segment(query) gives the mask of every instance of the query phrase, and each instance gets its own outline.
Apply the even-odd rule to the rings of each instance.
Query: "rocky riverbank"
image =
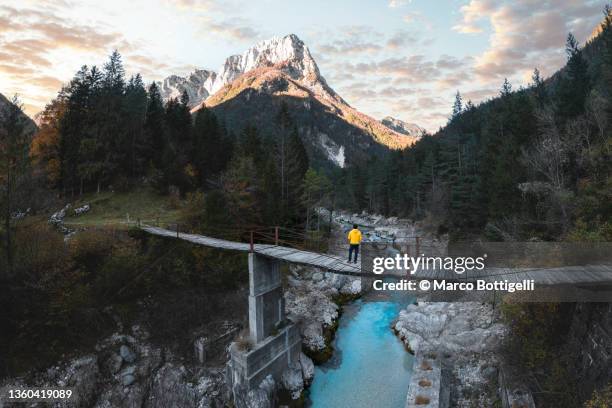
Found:
[[[171,407],[222,407],[230,404],[230,395],[225,383],[225,374],[224,365],[203,365],[188,361],[172,353],[169,349],[153,345],[149,340],[149,334],[138,326],[134,326],[125,333],[116,333],[98,343],[92,352],[58,364],[44,371],[5,381],[3,386],[13,386],[57,388],[72,388],[74,397],[64,406],[105,408],[116,407],[149,407],[154,408]],[[33,403],[31,407],[48,406],[44,403]]]
[[[533,400],[520,383],[509,382],[503,371],[503,365],[499,353],[504,339],[508,334],[508,328],[501,322],[499,310],[486,303],[472,302],[437,302],[433,303],[422,302],[409,306],[400,312],[398,319],[393,329],[406,345],[417,357],[415,367],[431,366],[434,359],[438,368],[437,378],[423,380],[420,375],[415,375],[409,389],[408,402],[409,406],[415,405],[418,398],[433,400],[430,388],[434,383],[441,387],[435,394],[436,404],[431,406],[468,408],[476,406],[495,406],[505,399],[509,402],[510,406],[533,407]]]
[[[331,345],[337,326],[343,304],[359,297],[361,292],[361,281],[357,278],[350,278],[345,276],[325,273],[309,268],[296,266],[292,269],[291,274],[288,278],[288,287],[285,294],[286,309],[288,318],[298,325],[302,337],[303,351],[317,364],[322,363],[331,357],[333,350]]]

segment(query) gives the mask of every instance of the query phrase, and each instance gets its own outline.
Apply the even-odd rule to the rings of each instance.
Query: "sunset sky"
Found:
[[[288,0],[227,1],[205,0],[8,1],[0,0],[0,92],[8,97],[18,93],[28,114],[33,115],[55,96],[63,83],[67,83],[81,65],[102,65],[111,51],[116,48],[122,55],[128,74],[140,72],[147,83],[172,74],[184,75],[196,68],[217,70],[227,56],[242,52],[258,41],[291,33],[298,35],[310,49],[328,83],[354,107],[377,118],[389,115],[421,125],[432,131],[446,122],[456,90],[476,103],[497,93],[504,78],[508,77],[514,87],[528,84],[534,66],[548,76],[565,63],[564,44],[566,35],[571,30],[582,44],[601,20],[604,1],[553,1],[531,0],[507,1],[482,0],[460,1],[393,0],[363,1],[336,0],[299,2]]]

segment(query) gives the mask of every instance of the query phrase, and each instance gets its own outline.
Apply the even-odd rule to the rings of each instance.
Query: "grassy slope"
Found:
[[[147,189],[140,189],[128,192],[107,192],[87,194],[71,204],[73,209],[89,203],[91,210],[84,215],[76,216],[71,210],[65,219],[65,225],[82,226],[99,226],[110,225],[127,226],[126,221],[129,213],[130,221],[134,222],[138,219],[145,223],[155,224],[158,220],[163,224],[177,221],[180,204],[177,199],[167,196],[161,196]]]

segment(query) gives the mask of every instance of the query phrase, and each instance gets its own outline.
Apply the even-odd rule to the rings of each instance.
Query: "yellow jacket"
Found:
[[[360,244],[361,240],[362,240],[362,236],[361,232],[357,229],[353,229],[348,233],[348,237],[349,243],[353,245]]]

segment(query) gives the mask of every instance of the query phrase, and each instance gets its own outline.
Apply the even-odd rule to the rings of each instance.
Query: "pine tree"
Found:
[[[238,155],[233,158],[229,165],[228,169],[223,176],[222,181],[224,198],[226,198],[226,208],[235,224],[246,230],[252,229],[257,227],[263,225],[262,202],[262,195],[263,191],[260,178],[257,171],[253,158]]]
[[[149,87],[148,92],[148,101],[144,128],[145,136],[145,140],[141,149],[141,157],[145,157],[150,159],[154,168],[158,169],[162,167],[162,155],[166,141],[164,117],[165,114],[161,95],[157,86],[154,81]]]
[[[500,91],[500,96],[502,97],[506,97],[512,94],[512,87],[510,83],[507,78],[505,78]]]
[[[101,189],[103,183],[108,182],[116,175],[121,173],[122,169],[129,169],[129,149],[124,148],[131,144],[126,129],[125,105],[123,101],[125,89],[125,73],[119,52],[115,49],[104,66],[102,77],[102,84],[96,110],[95,122],[98,129],[96,136],[96,145],[104,152],[103,157],[98,158],[96,165],[101,170],[96,174],[97,182],[97,192]]]
[[[309,159],[305,148],[299,136],[297,128],[294,127],[288,138],[287,143],[285,186],[286,190],[285,193],[287,214],[291,222],[298,223],[303,219],[305,208],[301,200],[303,193],[303,183],[304,177],[309,167]]]
[[[6,256],[6,269],[9,276],[12,272],[14,265],[11,216],[15,208],[17,194],[23,183],[22,179],[29,163],[29,148],[30,138],[26,131],[24,116],[19,99],[15,96],[4,112],[0,112],[0,201],[1,209],[0,218],[3,222],[4,236],[4,245]]]
[[[121,56],[117,50],[114,50],[110,56],[108,62],[104,66],[104,86],[106,90],[109,90],[119,94],[123,92],[125,84],[125,71],[121,60]]]
[[[584,112],[584,107],[586,99],[590,91],[590,80],[588,72],[588,64],[577,41],[571,32],[567,36],[566,49],[567,59],[566,74],[561,83],[559,93],[559,113],[561,118],[565,119],[574,117]]]
[[[276,118],[278,128],[277,147],[277,152],[280,177],[281,193],[281,201],[286,202],[287,198],[286,194],[287,188],[287,142],[287,135],[293,123],[287,104],[283,101]]]
[[[601,73],[604,86],[608,91],[607,94],[609,100],[612,101],[612,6],[607,4],[604,8],[604,19],[601,24],[601,32],[600,37],[603,44],[603,68]]]
[[[534,91],[537,103],[541,108],[547,101],[547,93],[545,85],[543,79],[541,78],[540,71],[535,67],[532,77],[532,87]]]
[[[87,66],[82,66],[65,90],[66,100],[66,110],[60,121],[59,127],[61,136],[59,144],[60,174],[60,183],[64,193],[65,194],[69,192],[73,195],[81,183],[78,169],[80,161],[80,151],[81,141],[84,137],[84,129],[88,132],[96,131],[98,129],[92,129],[89,119],[93,110],[93,91],[90,84],[94,82]]]
[[[462,113],[463,109],[462,97],[459,91],[457,91],[455,96],[455,100],[453,104],[453,107],[451,117],[451,121],[457,117]]]
[[[138,74],[131,77],[126,88],[124,103],[124,109],[126,113],[126,131],[130,140],[129,147],[129,167],[124,170],[133,177],[144,174],[146,167],[146,157],[142,157],[142,148],[146,143],[146,139],[144,133],[144,126],[146,118],[147,106],[148,102],[147,95],[141,76]]]
[[[206,180],[217,175],[226,168],[227,164],[231,158],[233,150],[231,140],[224,133],[215,115],[210,109],[203,107],[197,111],[194,122],[193,139],[193,153],[191,157],[191,161],[195,166],[198,173],[200,187],[205,187]]]

